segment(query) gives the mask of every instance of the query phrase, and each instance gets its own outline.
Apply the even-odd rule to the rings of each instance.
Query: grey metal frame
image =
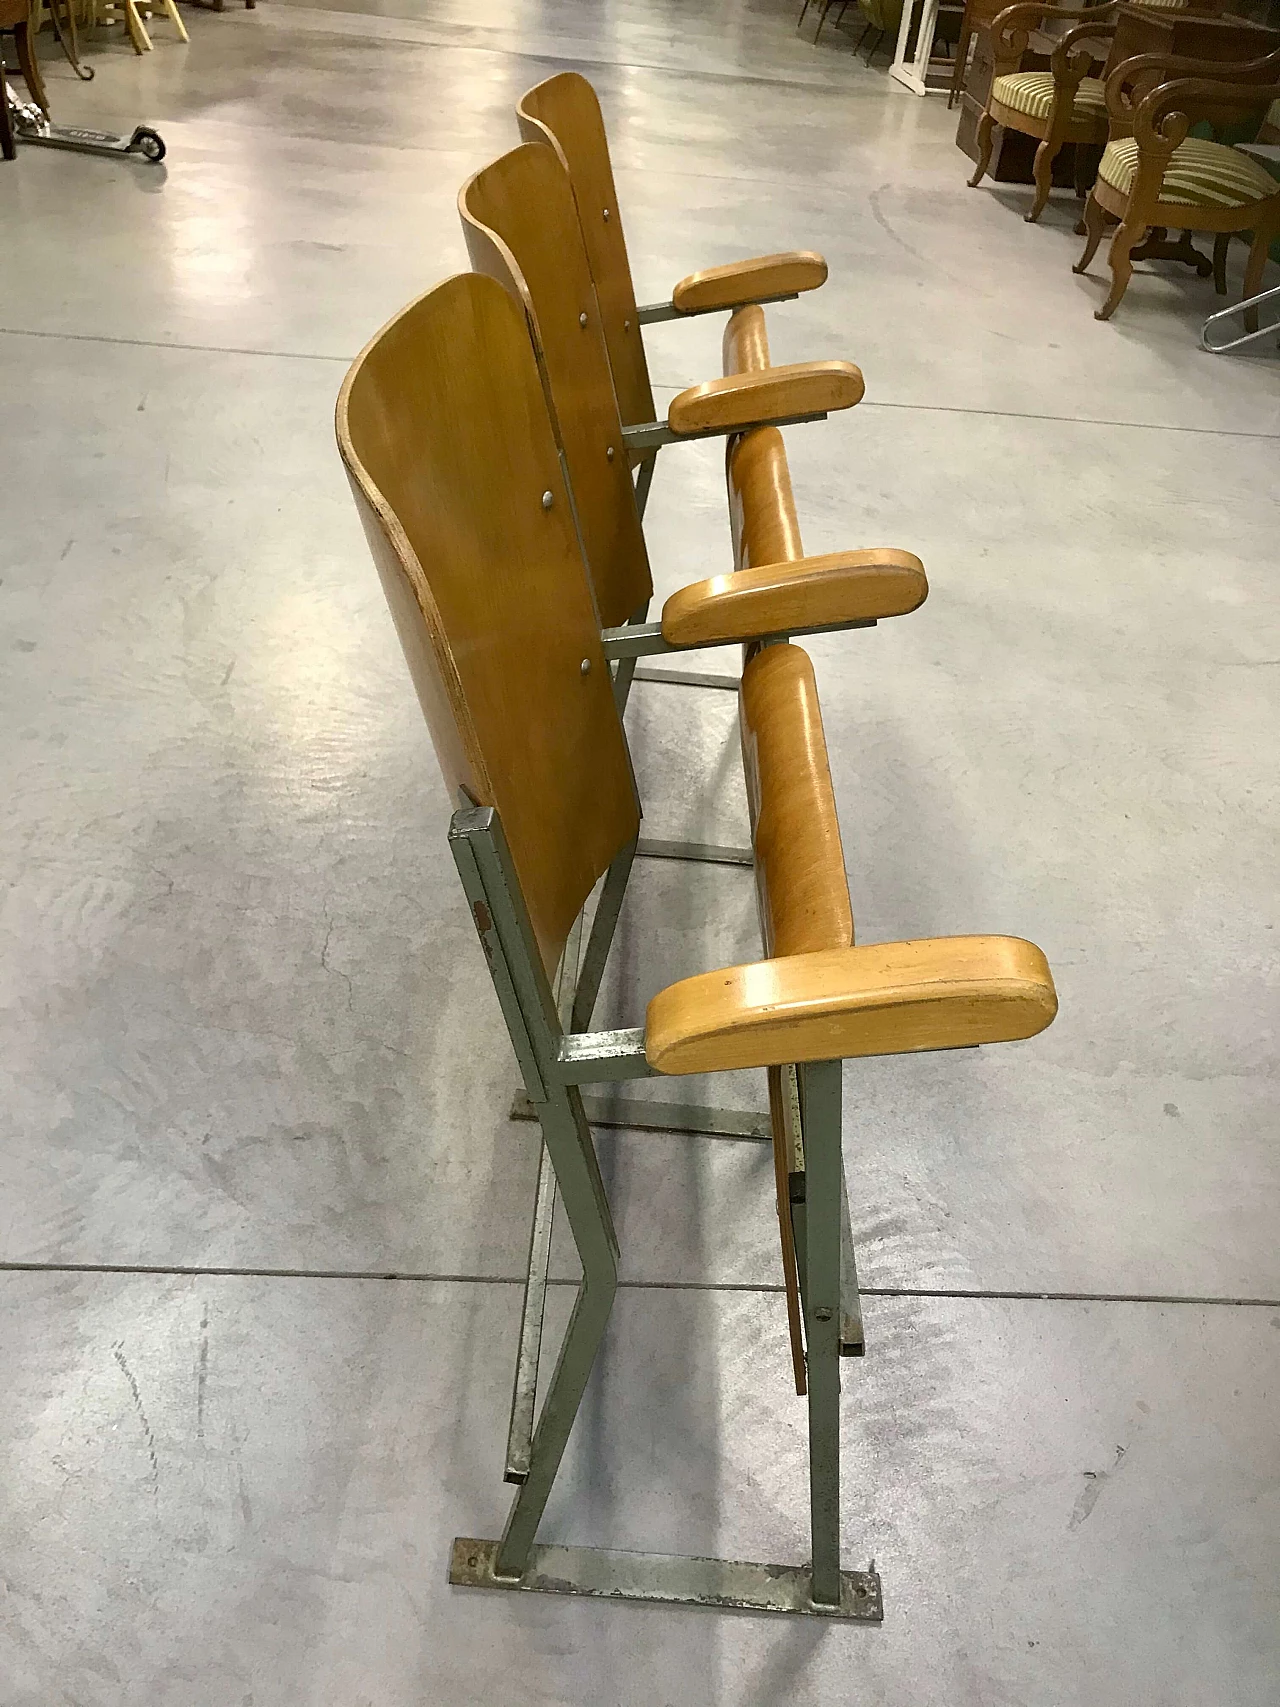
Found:
[[[823,410],[749,421],[727,428],[721,425],[676,432],[665,422],[656,421],[624,426],[622,432],[624,447],[630,451],[655,452],[666,445],[708,438],[734,436],[752,431],[763,426],[779,427],[825,420],[829,412]]]
[[[582,1267],[582,1277],[562,1346],[535,1423],[533,1413],[542,1322],[537,1265],[548,1248],[555,1193],[540,1180],[525,1314],[537,1313],[537,1335],[522,1328],[507,1471],[518,1486],[503,1536],[496,1542],[459,1537],[454,1542],[449,1581],[461,1585],[732,1607],[879,1622],[883,1615],[876,1573],[841,1571],[839,1559],[839,1360],[843,1330],[842,1261],[841,1062],[832,1061],[799,1066],[796,1081],[804,1164],[802,1275],[808,1378],[812,1559],[807,1567],[535,1546],[536,1533],[598,1350],[617,1289],[618,1245],[579,1086],[651,1076],[641,1027],[599,1032],[563,1030],[562,1015],[588,1023],[595,989],[568,994],[565,956],[556,997],[545,974],[498,814],[492,808],[468,807],[455,814],[448,839],[457,865]],[[584,959],[598,986],[634,853],[628,845],[607,873]]]
[[[711,313],[733,312],[739,307],[755,304],[762,305],[798,299],[799,292],[787,292],[774,295],[752,298],[752,304],[716,305],[712,307],[684,310],[677,308],[672,300],[637,306],[637,321],[640,326],[676,320],[685,320]]]
[[[1218,311],[1208,317],[1201,330],[1201,347],[1211,353],[1224,353],[1266,338],[1280,336],[1280,319],[1254,331],[1220,342],[1216,341],[1218,328],[1231,319],[1256,309],[1266,302],[1275,302],[1280,308],[1280,287],[1272,287],[1227,308]],[[1214,328],[1214,337],[1210,336],[1210,328]]]

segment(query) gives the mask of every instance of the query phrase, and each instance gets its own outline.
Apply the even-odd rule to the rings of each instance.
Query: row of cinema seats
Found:
[[[459,201],[474,272],[450,278],[392,319],[356,360],[341,390],[336,421],[341,452],[456,812],[448,837],[544,1143],[505,1471],[518,1490],[500,1540],[455,1540],[449,1578],[464,1585],[686,1602],[874,1620],[882,1616],[878,1576],[839,1564],[840,1356],[863,1348],[841,1154],[842,1063],[849,1059],[1028,1038],[1055,1015],[1055,986],[1040,949],[1016,937],[976,936],[857,945],[813,666],[794,634],[864,627],[920,607],[928,590],[920,561],[896,548],[804,555],[779,424],[855,405],[863,391],[858,369],[838,360],[771,367],[760,298],[781,299],[826,277],[820,256],[780,256],[690,276],[660,309],[636,307],[599,106],[585,80],[565,74],[529,92],[518,109],[530,141],[473,176]],[[618,1249],[581,1087],[662,1075],[710,1074],[746,1068],[767,1073],[783,1262],[797,1391],[808,1395],[812,1554],[805,1565],[769,1565],[537,1545],[536,1532],[606,1325],[617,1281]],[[738,706],[764,956],[683,979],[651,996],[641,1026],[592,1032],[592,1010],[639,841],[641,810],[621,715],[636,657],[720,645],[744,647]],[[680,588],[648,622],[652,585],[640,510],[658,446],[708,434],[725,436],[734,570]],[[729,308],[723,377],[683,391],[655,422],[641,327],[665,316]],[[557,1363],[533,1425],[550,1219],[558,1190],[584,1274]]]

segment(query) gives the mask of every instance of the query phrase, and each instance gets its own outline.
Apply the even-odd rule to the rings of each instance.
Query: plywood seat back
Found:
[[[638,803],[568,494],[523,314],[507,292],[491,279],[468,273],[448,280],[396,316],[359,355],[342,386],[337,409],[338,444],[453,803],[494,806],[502,820],[545,967],[553,971],[572,923],[604,869],[638,829]]]
[[[542,82],[522,96],[516,108],[521,134],[527,142],[551,145],[569,176],[599,302],[605,338],[623,420],[630,426],[654,419],[654,402],[637,312],[637,306],[603,118],[596,92],[583,76],[567,71]]]
[[[850,947],[854,940],[854,927],[840,833],[813,666],[805,650],[793,644],[767,646],[757,651],[744,668],[739,699],[744,770],[751,813],[760,922],[768,956],[777,957]]]
[[[459,195],[459,206],[470,257],[477,270],[496,279],[522,303],[529,320],[574,493],[583,540],[602,622],[608,627],[624,623],[649,600],[652,582],[592,275],[568,176],[560,159],[545,145],[523,144],[468,180]]]

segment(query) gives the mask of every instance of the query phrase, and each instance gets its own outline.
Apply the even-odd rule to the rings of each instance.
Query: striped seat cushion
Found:
[[[1049,119],[1054,95],[1054,76],[1050,71],[1008,73],[994,80],[991,90],[992,99],[1007,108],[1041,121]],[[1102,79],[1084,78],[1078,88],[1072,110],[1075,117],[1095,116],[1102,118],[1105,114],[1105,87]]]
[[[1189,138],[1173,150],[1158,197],[1162,203],[1195,207],[1240,208],[1277,194],[1277,182],[1258,162],[1236,149],[1210,141]],[[1138,159],[1138,144],[1132,137],[1109,142],[1100,162],[1098,176],[1119,193],[1127,196],[1133,185]]]

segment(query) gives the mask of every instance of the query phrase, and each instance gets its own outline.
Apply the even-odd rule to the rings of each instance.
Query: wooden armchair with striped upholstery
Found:
[[[1150,231],[1158,241],[1144,245],[1143,257],[1189,258],[1179,245],[1160,245],[1167,228],[1179,229],[1189,245],[1191,232],[1214,233],[1213,273],[1218,294],[1227,294],[1226,257],[1231,235],[1248,231],[1253,236],[1244,278],[1244,297],[1258,294],[1270,245],[1280,232],[1280,184],[1256,159],[1222,141],[1190,136],[1192,126],[1206,122],[1218,133],[1262,117],[1280,94],[1279,52],[1241,64],[1206,62],[1156,55],[1139,56],[1116,68],[1106,80],[1106,97],[1111,134],[1085,209],[1086,245],[1074,272],[1085,273],[1099,246],[1108,216],[1120,221],[1110,246],[1111,289],[1094,318],[1109,320],[1124,295],[1132,275],[1135,251]],[[1245,321],[1250,331],[1256,328],[1256,313]]]

